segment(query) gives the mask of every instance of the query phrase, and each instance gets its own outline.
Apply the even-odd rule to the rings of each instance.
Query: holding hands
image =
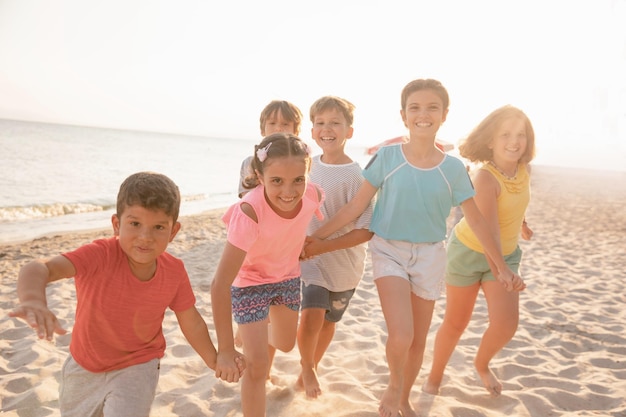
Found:
[[[498,281],[500,281],[507,291],[523,291],[526,287],[524,280],[518,275],[509,270],[503,272],[505,273],[496,274]],[[521,231],[521,237],[525,240],[530,240],[534,233],[525,220],[524,220],[522,224]]]
[[[310,259],[324,252],[322,249],[322,245],[323,240],[312,236],[307,236],[305,240],[303,248],[300,256],[300,260],[305,260]]]
[[[215,376],[227,382],[238,382],[243,375],[246,367],[246,364],[244,355],[233,349],[225,352],[218,352],[215,371]]]
[[[519,292],[523,291],[526,287],[524,280],[517,274],[507,268],[506,270],[501,272],[496,275],[497,279],[504,287],[508,292],[515,291]]]

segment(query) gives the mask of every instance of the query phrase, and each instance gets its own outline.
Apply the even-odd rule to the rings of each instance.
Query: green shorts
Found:
[[[459,241],[454,232],[452,232],[448,242],[447,251],[447,261],[445,277],[446,284],[460,287],[473,285],[478,282],[491,281],[496,280],[492,273],[484,254],[473,250],[469,248]],[[515,250],[510,254],[504,256],[504,260],[512,271],[518,274],[522,255],[521,249],[517,246]]]

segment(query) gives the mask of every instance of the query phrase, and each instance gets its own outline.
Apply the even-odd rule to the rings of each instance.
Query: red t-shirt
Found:
[[[107,372],[163,357],[166,343],[162,330],[162,323],[167,306],[174,311],[183,311],[192,307],[196,301],[183,262],[169,254],[164,253],[157,258],[157,268],[153,279],[142,282],[131,273],[126,254],[122,250],[116,237],[95,241],[63,255],[73,263],[76,270],[75,281],[77,300],[77,306],[70,348],[70,352],[78,364],[92,372]]]

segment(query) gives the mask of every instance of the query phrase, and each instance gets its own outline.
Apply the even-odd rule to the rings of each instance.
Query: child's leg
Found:
[[[471,318],[476,298],[481,284],[477,281],[474,285],[461,287],[448,285],[446,287],[446,308],[443,321],[436,335],[434,346],[433,362],[430,374],[422,389],[426,392],[434,395],[438,394],[439,388],[444,374],[445,368],[462,334],[466,328]]]
[[[274,305],[270,307],[269,317],[268,334],[269,343],[268,348],[268,357],[269,363],[266,377],[267,381],[271,379],[270,373],[275,355],[277,349],[286,352],[291,351],[295,345],[297,329],[298,312],[290,309],[284,305]]]
[[[269,343],[267,347],[268,353],[268,365],[266,379],[270,381],[270,375],[271,369],[275,355],[277,349],[286,352],[291,351],[295,345],[297,329],[298,312],[290,309],[283,305],[275,305],[270,307],[268,331],[268,337]]]
[[[269,344],[281,351],[288,352],[294,348],[296,340],[298,317],[298,311],[290,309],[290,308],[284,305],[274,305],[270,307],[270,320],[271,324],[269,330]]]
[[[307,308],[302,310],[298,330],[297,338],[301,359],[301,373],[296,384],[304,389],[308,398],[315,398],[322,393],[316,372],[317,364],[324,352],[318,357],[318,345],[321,341],[327,347],[331,340],[326,340],[327,336],[326,334],[323,342],[320,338],[322,330],[325,325],[325,321],[324,317],[326,313],[326,308]]]
[[[379,413],[381,417],[396,417],[400,408],[401,395],[403,390],[404,372],[407,361],[409,350],[413,342],[414,334],[411,295],[411,287],[408,280],[394,276],[386,276],[375,280],[388,332],[388,337],[386,345],[386,354],[389,370],[389,384],[381,399]]]
[[[314,362],[315,360],[315,368],[316,370],[318,365],[330,344],[334,336],[336,327],[336,323],[324,319],[322,328],[319,334],[317,345],[315,351]]]
[[[486,388],[491,394],[496,396],[500,394],[502,389],[502,385],[491,371],[489,367],[489,363],[494,356],[510,341],[516,332],[519,320],[519,293],[515,291],[510,292],[506,291],[500,283],[495,281],[487,281],[482,283],[482,287],[487,301],[489,320],[489,325],[483,336],[475,360],[475,366]]]
[[[241,383],[241,397],[243,416],[248,417],[265,416],[266,400],[265,384],[269,367],[268,344],[268,319],[261,321],[239,325],[239,331],[243,344],[243,352],[246,358],[246,368]]]
[[[276,348],[270,344],[269,346],[268,344],[268,370],[266,378],[268,380],[272,379],[271,378],[271,369],[275,355],[276,351]],[[271,324],[269,324],[269,325],[271,329]]]
[[[435,300],[425,300],[411,292],[411,303],[413,322],[413,340],[408,353],[407,361],[404,367],[404,372],[402,392],[400,404],[400,408],[403,417],[407,417],[416,415],[410,402],[410,394],[414,383],[421,369],[427,337],[431,322],[435,303]]]
[[[105,394],[103,389],[106,379],[106,373],[93,373],[86,370],[76,363],[70,354],[65,361],[61,370],[61,379],[59,389],[59,406],[61,415],[69,417],[93,417],[102,416]]]
[[[271,368],[274,358],[276,350],[273,346],[269,345],[268,346],[268,351],[269,363],[268,370],[267,379],[270,380],[271,374]],[[236,347],[241,348],[242,348],[243,344],[241,336],[239,330],[238,326],[234,337],[234,343]],[[271,323],[268,323],[268,328],[271,327]]]
[[[93,373],[84,369],[69,356],[62,369],[62,379],[59,402],[62,415],[81,417],[118,416],[123,417],[148,416],[153,402],[159,377],[159,359],[154,359],[150,361],[114,371],[99,373]]]
[[[322,327],[319,333],[315,354],[315,367],[317,370],[317,366],[323,357],[334,336],[336,327],[336,323],[340,321],[345,313],[354,294],[357,289],[352,289],[340,292],[328,292],[329,301],[328,310],[325,315]]]
[[[150,409],[154,398],[159,377],[159,359],[154,359],[148,362],[128,367],[120,370],[107,373],[107,391],[109,391],[104,406],[104,417],[124,417],[147,416],[150,414]]]

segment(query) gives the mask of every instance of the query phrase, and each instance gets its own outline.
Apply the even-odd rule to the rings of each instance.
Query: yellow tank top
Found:
[[[517,246],[523,220],[524,220],[525,212],[530,200],[530,178],[526,164],[519,164],[516,176],[511,179],[505,177],[494,167],[490,164],[484,164],[480,169],[489,171],[496,179],[500,186],[500,193],[497,199],[497,209],[500,232],[500,236],[503,254],[507,255],[513,252]],[[456,235],[461,242],[471,249],[480,253],[484,253],[482,246],[464,218],[455,226],[455,231]]]

